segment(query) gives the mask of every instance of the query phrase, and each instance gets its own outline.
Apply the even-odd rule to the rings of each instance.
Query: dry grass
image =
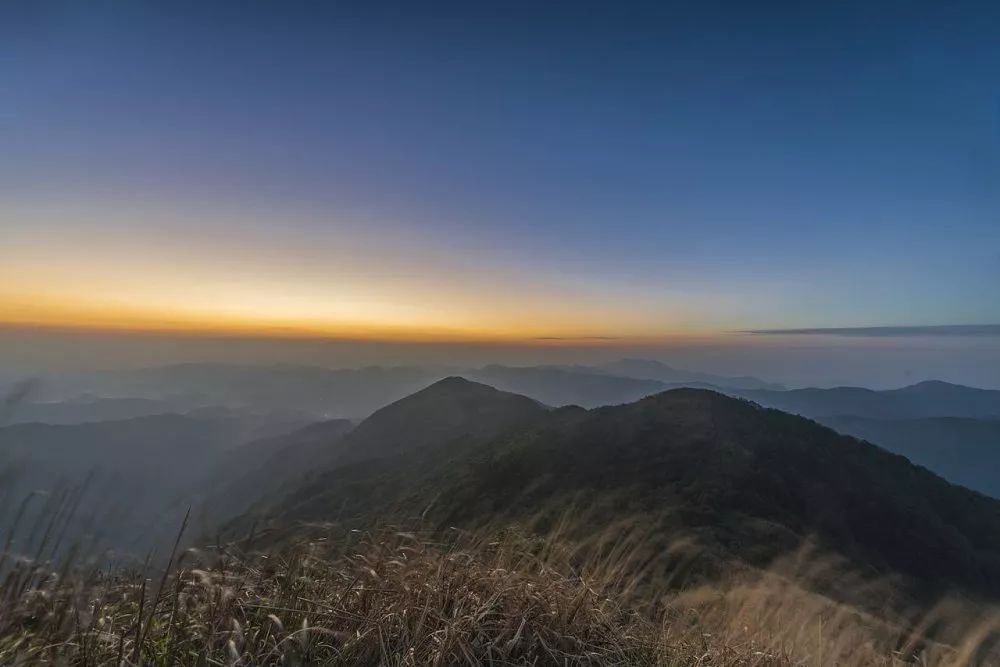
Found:
[[[638,547],[627,535],[610,548],[589,549],[590,557],[560,538],[530,538],[515,530],[473,536],[456,532],[446,542],[402,532],[346,533],[312,527],[312,538],[288,545],[275,553],[245,553],[236,546],[181,553],[157,576],[130,569],[53,571],[27,560],[3,564],[0,616],[0,664],[151,665],[513,665],[701,665],[705,666],[971,664],[977,656],[967,646],[907,645],[906,634],[880,628],[883,641],[872,640],[872,620],[797,588],[785,574],[775,571],[721,590],[697,588],[675,593],[637,611],[626,608],[623,601],[636,600]],[[984,625],[970,631],[982,643]],[[890,637],[903,651],[887,650]]]
[[[657,646],[655,627],[622,609],[579,578],[561,575],[511,540],[475,544],[475,548],[435,546],[410,535],[383,533],[378,539],[362,538],[347,554],[322,540],[299,544],[279,556],[236,557],[228,550],[209,555],[188,554],[173,573],[155,582],[125,572],[93,578],[30,574],[31,568],[14,568],[0,626],[0,661],[4,664],[406,664],[665,664]]]

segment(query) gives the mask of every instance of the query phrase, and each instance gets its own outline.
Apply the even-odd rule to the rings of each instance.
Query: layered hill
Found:
[[[231,457],[234,450],[257,433],[274,433],[284,427],[284,422],[273,423],[257,415],[246,415],[225,410],[201,410],[187,414],[162,414],[118,420],[72,424],[25,423],[0,428],[0,473],[4,482],[0,488],[0,517],[8,527],[26,498],[34,496],[28,507],[41,511],[44,504],[74,517],[79,528],[75,536],[91,535],[104,546],[142,551],[150,547],[149,539],[162,531],[167,536],[176,529],[193,488],[200,482],[203,474],[218,462]]]
[[[989,419],[1000,419],[1000,391],[975,388],[938,381],[927,381],[897,389],[880,391],[857,387],[841,387],[826,389],[813,388],[784,391],[760,390],[741,390],[732,392],[769,407],[814,418],[833,417],[846,415],[883,419],[907,419],[941,417],[955,417]]]
[[[807,537],[874,577],[902,577],[908,582],[907,595],[927,596],[953,587],[1000,597],[1000,502],[947,482],[907,459],[802,418],[706,390],[674,389],[630,404],[588,410],[574,407],[548,410],[532,401],[460,379],[449,379],[381,410],[336,443],[320,469],[265,513],[272,522],[350,519],[363,524],[385,514],[421,514],[440,525],[474,526],[501,518],[513,520],[573,506],[585,512],[596,525],[637,518],[664,551],[678,536],[693,536],[705,547],[705,565],[736,561],[761,565],[798,547]]]
[[[859,437],[906,457],[914,463],[927,467],[952,482],[1000,499],[1000,420],[941,417],[914,419],[879,419],[849,416],[820,418],[821,422],[841,432]]]
[[[601,364],[595,368],[607,373],[639,379],[654,380],[668,384],[686,384],[712,385],[737,389],[766,390],[783,390],[785,386],[775,383],[771,383],[752,376],[725,376],[676,368],[656,360],[646,359],[624,359]]]
[[[675,385],[707,384],[740,389],[779,389],[783,387],[749,377],[730,377],[677,369],[653,360],[624,360],[600,366],[508,366],[493,364],[480,368],[451,368],[430,366],[345,368],[336,369],[285,364],[265,365],[245,365],[214,363],[191,363],[149,368],[44,377],[31,383],[31,392],[20,400],[13,415],[16,421],[75,422],[129,417],[166,412],[186,411],[195,407],[216,405],[273,411],[293,411],[311,414],[314,420],[333,418],[363,418],[384,405],[404,397],[450,375],[460,375],[505,390],[526,395],[550,405],[578,404],[587,407],[633,401]],[[0,381],[0,396],[8,390]]]

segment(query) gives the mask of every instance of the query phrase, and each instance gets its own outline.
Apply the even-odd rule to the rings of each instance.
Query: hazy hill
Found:
[[[90,521],[103,535],[107,545],[140,549],[148,548],[147,537],[168,537],[180,521],[176,514],[165,511],[170,505],[184,506],[193,486],[207,469],[226,457],[262,426],[255,416],[246,421],[226,411],[203,411],[187,415],[165,414],[122,420],[63,425],[32,423],[0,427],[0,471],[4,476],[0,509],[7,522],[21,501],[32,491],[41,490],[48,494],[33,503],[37,508],[44,502],[59,502],[60,494],[83,485],[74,514],[81,523],[80,532],[88,530],[84,524]]]
[[[623,359],[618,361],[601,364],[595,367],[602,371],[627,377],[659,381],[668,384],[703,384],[743,389],[756,389],[783,390],[785,386],[775,383],[770,383],[751,376],[726,376],[674,368],[659,361],[646,359]]]
[[[882,419],[848,416],[822,418],[822,422],[837,430],[869,441],[891,451],[905,456],[913,462],[926,467],[952,482],[1000,498],[1000,420],[983,420],[949,417],[902,420]]]
[[[814,388],[784,391],[758,390],[739,390],[738,394],[766,406],[814,418],[831,417],[845,415],[886,419],[906,419],[936,417],[1000,418],[1000,390],[987,390],[935,381],[928,381],[898,389],[879,391],[855,387],[842,387],[827,389]]]
[[[377,409],[451,375],[461,375],[553,405],[576,404],[587,407],[628,402],[675,385],[718,385],[739,388],[781,388],[752,378],[732,378],[670,368],[656,361],[624,360],[600,368],[585,366],[513,366],[489,365],[482,368],[453,369],[433,366],[343,369],[334,369],[286,364],[248,365],[213,363],[190,363],[159,367],[42,378],[35,382],[30,395],[18,409],[18,421],[78,422],[189,410],[194,407],[219,405],[246,409],[308,413],[315,419],[366,417]]]
[[[0,454],[8,461],[15,459],[36,462],[67,473],[86,471],[91,466],[111,467],[125,474],[137,474],[146,471],[162,477],[164,481],[190,477],[198,467],[197,463],[209,461],[227,449],[240,445],[257,426],[229,416],[162,414],[129,419],[75,424],[52,424],[32,423],[11,425],[0,429]]]
[[[37,422],[52,424],[68,424],[103,421],[122,420],[147,416],[187,411],[200,406],[197,402],[178,397],[155,399],[132,397],[108,398],[89,396],[80,396],[67,400],[34,402],[30,401],[18,402],[12,405],[6,417],[8,424]]]
[[[470,379],[484,383],[502,390],[526,395],[552,406],[576,405],[590,407],[634,401],[667,388],[661,381],[618,376],[595,371],[584,367],[568,368],[542,366],[526,367],[516,367],[497,365],[491,365],[466,373]]]
[[[453,378],[382,410],[340,441],[385,455],[342,460],[306,481],[269,513],[274,520],[321,519],[352,516],[359,520],[389,511],[425,512],[443,525],[475,525],[500,517],[526,516],[548,506],[588,506],[600,524],[637,516],[666,544],[681,534],[695,534],[718,562],[738,559],[759,564],[796,547],[805,536],[815,536],[826,550],[842,555],[874,575],[907,575],[923,593],[956,585],[970,590],[1000,594],[1000,502],[949,483],[896,455],[804,419],[704,390],[672,390],[631,404],[595,409],[567,408],[546,412],[525,398],[503,429],[491,428],[459,437],[467,428],[435,428],[433,424],[459,424],[470,400],[479,413],[498,414],[501,404],[516,404],[518,398]]]
[[[1000,392],[935,381],[928,381],[898,389],[878,391],[863,388],[843,387],[828,389],[806,389],[785,391],[739,390],[725,389],[727,393],[748,398],[763,405],[815,419],[841,432],[863,438],[909,458],[915,463],[925,466],[949,480],[995,496],[1000,494]]]
[[[308,412],[319,418],[346,418],[363,417],[379,407],[424,387],[446,374],[436,369],[415,367],[386,368],[332,369],[285,364],[265,365],[246,365],[215,363],[187,363],[168,366],[46,378],[39,382],[39,392],[55,398],[72,397],[82,392],[109,397],[137,397],[149,399],[180,398],[201,405],[223,405],[243,408]]]

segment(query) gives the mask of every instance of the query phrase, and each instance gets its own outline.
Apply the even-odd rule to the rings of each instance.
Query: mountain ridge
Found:
[[[704,389],[674,389],[627,404],[590,409],[567,407],[542,412],[489,436],[441,441],[376,459],[356,460],[315,474],[271,508],[266,517],[272,522],[353,517],[362,522],[407,508],[442,525],[470,526],[502,516],[515,521],[548,506],[587,505],[596,521],[611,522],[635,515],[664,538],[694,531],[704,542],[713,562],[743,561],[760,566],[788,552],[812,535],[827,549],[883,576],[905,576],[907,595],[930,595],[952,585],[1000,597],[1000,502],[950,483],[898,455],[837,432],[816,422]],[[349,435],[364,445],[361,426]],[[398,434],[412,430],[407,425],[396,424]]]

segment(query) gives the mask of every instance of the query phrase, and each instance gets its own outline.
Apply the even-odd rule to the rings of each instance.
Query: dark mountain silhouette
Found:
[[[236,491],[233,497],[257,501],[258,507],[268,507],[281,499],[279,490],[288,491],[293,489],[283,487],[290,482],[301,482],[301,476],[314,477],[319,471],[342,468],[350,464],[372,460],[389,460],[430,447],[487,440],[547,413],[549,408],[531,399],[457,377],[448,377],[422,390],[382,408],[350,431],[335,425],[333,434],[326,428],[311,427],[255,446],[266,448],[273,453],[263,464],[232,480],[225,488],[250,489],[251,497],[245,491]],[[226,509],[234,509],[233,503],[229,502]]]
[[[995,497],[1000,497],[1000,420],[984,420],[950,417],[898,420],[845,416],[822,418],[823,423],[841,432],[870,441],[888,450],[905,456],[912,462],[926,467],[950,481]]]
[[[447,377],[414,394],[380,409],[362,423],[343,440],[348,451],[340,456],[369,458],[380,457],[461,439],[476,440],[493,436],[546,413],[549,409],[535,400],[458,377]]]
[[[697,535],[713,563],[739,561],[762,564],[797,547],[806,536],[875,576],[905,576],[908,595],[928,595],[952,586],[1000,596],[1000,502],[952,484],[903,458],[810,421],[706,390],[676,389],[625,405],[588,410],[573,407],[547,411],[531,401],[453,378],[382,410],[339,441],[338,451],[363,449],[363,456],[343,457],[303,482],[267,514],[274,521],[352,517],[360,522],[405,508],[447,525],[473,526],[499,517],[525,517],[545,507],[584,506],[601,524],[635,516],[667,545],[679,535]],[[486,419],[491,427],[471,429],[476,417],[463,417],[470,408],[479,415],[505,415],[504,419]]]
[[[741,390],[732,392],[769,407],[814,418],[848,415],[887,419],[906,419],[934,417],[1000,418],[1000,390],[987,390],[935,381],[928,381],[898,389],[879,391],[855,387],[840,387],[828,389],[813,388],[784,391],[756,390]]]

